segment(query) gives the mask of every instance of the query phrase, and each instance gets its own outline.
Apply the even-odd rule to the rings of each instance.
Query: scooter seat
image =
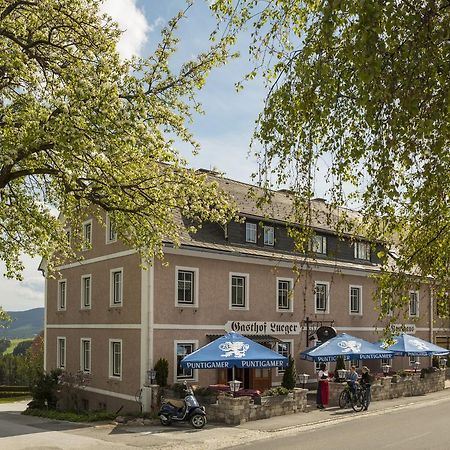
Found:
[[[165,399],[166,404],[167,403],[169,403],[173,406],[179,409],[183,408],[184,406],[184,401],[179,399]]]

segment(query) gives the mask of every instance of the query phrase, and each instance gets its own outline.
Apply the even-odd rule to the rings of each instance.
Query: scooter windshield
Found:
[[[185,399],[186,405],[189,407],[198,407],[199,405],[198,401],[197,400],[193,395],[188,395],[190,396],[186,396]]]

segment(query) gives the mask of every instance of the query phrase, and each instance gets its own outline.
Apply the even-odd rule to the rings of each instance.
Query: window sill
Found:
[[[230,305],[229,310],[244,311],[248,311],[249,309],[249,308],[244,306],[244,307],[235,306],[231,306]]]
[[[198,304],[193,304],[189,303],[183,304],[185,303],[179,304],[181,303],[178,303],[174,306],[177,308],[183,309],[184,308],[198,308]]]

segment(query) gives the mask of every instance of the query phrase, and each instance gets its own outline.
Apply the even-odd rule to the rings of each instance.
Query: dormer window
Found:
[[[354,245],[354,257],[355,259],[366,260],[370,261],[370,244],[366,242],[355,242]]]
[[[315,235],[310,239],[309,244],[309,250],[314,253],[327,255],[327,236]]]
[[[270,226],[264,226],[264,245],[274,246],[274,227]]]
[[[257,224],[255,223],[250,222],[246,222],[246,242],[252,243],[256,243],[257,241]]]

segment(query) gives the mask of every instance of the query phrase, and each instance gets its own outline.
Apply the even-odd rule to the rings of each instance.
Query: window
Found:
[[[66,310],[67,290],[67,281],[65,280],[59,280],[58,283],[58,305],[57,309],[61,311],[62,310]]]
[[[320,367],[320,365],[323,363],[321,362],[316,362],[315,365],[315,371],[317,372],[321,370]],[[326,367],[325,366],[325,371],[328,371],[328,363],[325,363]]]
[[[274,227],[270,226],[264,226],[264,245],[268,245],[273,246],[274,244]]]
[[[349,361],[349,368],[350,370],[351,366],[355,366],[356,369],[359,369],[361,366],[361,360],[353,360]]]
[[[315,313],[329,313],[329,297],[328,299],[329,283],[327,282],[315,282]]]
[[[293,311],[293,290],[292,292],[293,280],[291,279],[283,279],[277,278],[277,311]]]
[[[355,259],[366,260],[370,260],[370,244],[365,242],[355,242],[354,245],[354,257]]]
[[[90,373],[91,371],[91,339],[87,338],[82,338],[81,340],[80,353],[80,370],[86,373]]]
[[[175,341],[175,360],[176,380],[194,380],[194,369],[181,368],[180,362],[183,358],[194,351],[196,347],[196,342],[183,342]]]
[[[57,368],[64,369],[66,369],[66,338],[64,337],[58,337],[57,340]]]
[[[230,308],[243,309],[248,309],[248,274],[230,273]]]
[[[122,306],[123,300],[123,271],[122,267],[117,269],[112,269],[110,272],[110,306]]]
[[[312,252],[326,255],[327,253],[327,238],[328,237],[319,235],[314,235],[309,242],[309,250]]]
[[[109,373],[110,378],[122,378],[122,340],[110,340],[110,357],[109,355],[110,363],[110,375]]]
[[[246,222],[246,242],[255,243],[257,242],[257,225],[256,223]]]
[[[293,341],[284,341],[282,342],[278,342],[276,345],[276,352],[283,356],[287,357],[292,356]],[[283,369],[277,368],[277,375],[279,375],[284,374],[285,370],[286,369]]]
[[[90,220],[83,223],[83,249],[85,250],[89,248],[91,246],[92,242],[92,220]]]
[[[82,309],[90,309],[91,307],[91,275],[83,275],[81,278],[81,305]]]
[[[349,289],[349,304],[350,314],[361,315],[362,313],[362,287],[360,286],[350,286]]]
[[[114,224],[109,215],[110,214],[107,214],[106,219],[106,242],[107,244],[112,243],[117,241],[117,233]]]
[[[414,367],[420,364],[416,364],[416,363],[420,363],[419,357],[415,356],[409,356],[409,365]]]
[[[386,365],[393,367],[392,366],[392,359],[390,358],[382,358],[381,361],[381,366]]]
[[[195,306],[199,303],[197,301],[198,293],[198,269],[194,268],[176,267],[176,306]]]
[[[409,296],[410,297],[409,304],[409,313],[410,317],[418,317],[419,315],[419,292],[417,291],[410,291]]]

